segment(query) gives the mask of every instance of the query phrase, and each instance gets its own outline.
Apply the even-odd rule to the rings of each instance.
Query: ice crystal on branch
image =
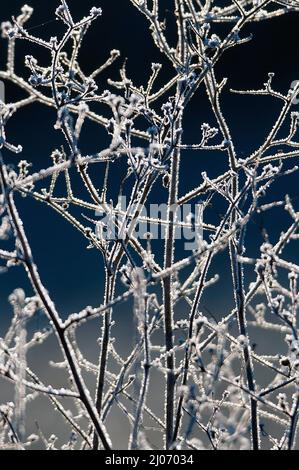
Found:
[[[80,51],[90,25],[105,20],[105,11],[95,6],[82,18],[76,21],[66,0],[61,1],[53,15],[64,29],[63,35],[44,40],[26,26],[34,11],[25,4],[19,15],[1,23],[2,41],[7,43],[6,68],[0,71],[0,80],[18,86],[26,96],[11,104],[0,100],[0,242],[1,276],[21,265],[30,280],[32,293],[17,288],[9,298],[13,313],[11,323],[0,339],[0,377],[13,383],[15,392],[9,403],[0,403],[0,448],[27,449],[34,444],[46,449],[110,449],[116,447],[112,424],[117,409],[128,422],[127,445],[129,449],[148,449],[158,445],[169,450],[194,449],[232,450],[273,448],[290,450],[298,447],[297,432],[299,411],[298,266],[286,248],[298,242],[299,213],[295,202],[287,195],[279,201],[273,188],[279,179],[287,178],[299,169],[293,163],[298,155],[298,114],[292,108],[299,91],[299,83],[294,81],[287,94],[279,90],[273,73],[256,89],[230,91],[262,100],[265,96],[275,99],[281,108],[270,129],[265,128],[264,141],[247,156],[239,155],[237,137],[232,133],[222,105],[222,93],[228,90],[228,79],[219,76],[218,62],[229,48],[240,48],[252,39],[244,32],[245,26],[299,11],[298,2],[291,0],[235,0],[231,2],[175,0],[166,15],[159,0],[126,0],[129,8],[135,8],[147,21],[154,44],[170,65],[171,76],[163,74],[165,62],[149,64],[146,83],[136,85],[123,60],[119,66],[119,78],[102,79],[102,73],[116,64],[123,51],[107,50],[106,61],[88,74],[80,65]],[[105,290],[102,300],[64,318],[43,282],[30,245],[26,218],[22,219],[18,193],[52,209],[82,236],[88,249],[101,256],[103,263],[102,279]],[[34,168],[28,156],[14,156],[14,166],[9,164],[12,153],[22,153],[22,146],[13,144],[14,114],[34,102],[54,109],[55,119],[50,124],[64,142],[55,149],[43,169]],[[57,429],[37,429],[36,434],[28,434],[26,407],[40,395],[46,396],[52,406],[53,415],[60,414],[69,431],[67,442],[61,443]],[[31,348],[43,351],[45,340],[54,336],[63,356],[50,362],[50,368],[65,374],[65,386],[59,386],[41,379],[27,361]],[[209,152],[216,177],[198,170],[198,184],[182,195],[183,163],[191,153]],[[199,140],[187,143],[186,118],[190,103],[199,97],[198,90],[203,90],[208,98],[211,113],[206,118],[194,117]],[[253,248],[248,237],[256,217],[268,213],[283,214],[287,222],[276,239],[263,227]],[[223,279],[231,275],[231,297],[234,303],[231,311],[211,312],[204,301],[211,290],[221,296]],[[78,338],[80,327],[87,322],[98,324],[98,361],[87,358]],[[119,315],[131,310],[135,323],[125,356],[120,347]],[[106,135],[104,148],[102,138],[95,139],[92,153],[85,153],[83,139],[85,127],[91,122],[99,126]],[[20,40],[46,51],[48,63],[29,54],[21,58],[16,48]],[[179,250],[178,235],[182,230],[193,235],[195,242],[190,250]],[[49,326],[32,332],[31,319],[42,314]],[[214,274],[219,255],[224,252],[230,259],[222,273]],[[272,335],[279,335],[281,342],[275,354],[268,350]],[[266,339],[261,348],[255,344],[255,331]],[[26,76],[18,75],[18,60],[25,64]],[[146,211],[153,199],[157,202],[154,215]],[[176,26],[175,37],[169,27],[169,14]],[[201,209],[199,222],[194,207],[199,201]],[[157,390],[155,402],[150,395],[152,389]],[[165,194],[164,206],[159,195]]]

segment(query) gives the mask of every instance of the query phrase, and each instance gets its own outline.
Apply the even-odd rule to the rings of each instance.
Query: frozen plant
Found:
[[[299,155],[298,113],[292,112],[292,104],[299,91],[299,83],[285,94],[275,89],[273,73],[258,90],[239,90],[234,93],[273,97],[281,104],[280,111],[260,146],[241,159],[222,108],[222,94],[228,80],[218,78],[218,60],[229,50],[251,40],[244,32],[245,25],[270,20],[299,10],[296,0],[173,0],[168,7],[176,25],[176,43],[164,20],[165,11],[159,0],[126,0],[128,8],[135,8],[147,20],[154,43],[172,68],[172,77],[163,83],[163,64],[152,63],[147,83],[139,87],[129,77],[125,65],[120,66],[120,78],[104,84],[100,75],[121,56],[121,51],[111,50],[106,62],[88,75],[79,65],[79,53],[88,29],[106,12],[96,6],[80,20],[75,20],[66,0],[61,0],[55,14],[64,27],[64,35],[46,40],[34,35],[26,25],[34,11],[26,4],[18,16],[2,23],[2,37],[7,43],[7,65],[0,73],[0,80],[18,86],[27,96],[15,102],[0,101],[0,197],[1,281],[5,280],[6,270],[24,269],[31,284],[31,293],[17,287],[9,298],[13,313],[11,324],[0,340],[0,376],[16,385],[10,402],[0,403],[0,448],[29,449],[33,444],[46,449],[116,449],[112,423],[116,408],[128,421],[127,449],[220,449],[224,450],[295,449],[299,410],[298,266],[285,248],[298,242],[299,210],[289,196],[278,201],[272,188],[279,178],[287,178],[298,169],[292,164]],[[102,302],[67,316],[58,310],[40,275],[29,241],[30,226],[19,213],[20,195],[50,207],[70,224],[102,258],[105,292]],[[46,168],[34,171],[32,162],[23,160],[21,143],[15,141],[8,123],[22,108],[37,102],[55,110],[55,129],[64,138],[64,145],[54,150]],[[213,179],[203,171],[196,187],[181,195],[181,162],[190,152],[222,155],[228,168]],[[190,254],[179,249],[176,235],[177,213],[172,208],[200,200],[203,206],[203,236],[197,236],[197,247]],[[27,360],[31,348],[43,348],[43,343],[54,334],[63,355],[63,362],[51,362],[51,367],[65,371],[66,382],[63,388],[40,378]],[[215,261],[223,251],[229,255],[234,309],[211,316],[204,311],[202,298],[211,289],[221,289],[222,273],[212,274]],[[36,434],[27,435],[26,406],[41,395],[45,395],[53,407],[52,412],[62,416],[69,431],[69,440],[61,444],[58,428],[44,430],[37,424]],[[144,239],[137,238],[135,229],[141,219],[147,220],[142,211],[153,196],[160,197],[157,188],[167,192],[167,219],[157,218],[154,222],[166,228],[158,249],[149,233]],[[251,251],[246,230],[255,216],[269,211],[283,213],[289,224],[275,241],[265,228],[257,250]],[[187,143],[184,138],[185,114],[201,88],[207,93],[213,122],[198,122],[199,136],[197,142]],[[121,356],[113,326],[120,320],[115,311],[120,305],[124,312],[132,311],[135,321],[134,343],[126,358]],[[88,321],[98,324],[99,359],[95,364],[85,357],[78,340],[78,330]],[[82,129],[91,121],[105,130],[109,144],[104,148],[95,140],[93,154],[85,154],[81,147]],[[28,72],[24,77],[18,74],[16,47],[21,40],[45,50],[49,62],[41,64],[32,54],[23,58]],[[105,221],[98,231],[94,213],[114,212],[115,239],[105,238]],[[41,310],[47,318],[50,328],[32,333],[27,324]],[[266,340],[262,353],[256,350],[253,339],[254,331],[262,331]],[[273,332],[281,338],[276,354],[267,353]],[[124,172],[116,194],[111,195],[120,162]],[[121,213],[116,201],[121,194],[127,195],[128,207]],[[209,209],[218,204],[223,214],[215,216]],[[64,180],[64,194],[57,190],[57,182]],[[81,193],[73,182],[78,176],[82,185]],[[221,36],[217,27],[221,22],[227,26]],[[96,379],[95,391],[88,379],[89,374]],[[149,392],[158,389],[156,404]],[[193,225],[193,219],[190,213],[186,224]]]

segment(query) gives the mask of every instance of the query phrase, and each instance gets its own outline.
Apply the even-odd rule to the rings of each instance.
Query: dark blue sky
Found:
[[[294,14],[256,25],[248,25],[243,34],[255,34],[252,41],[227,52],[216,68],[218,79],[228,77],[228,84],[223,96],[223,109],[230,127],[240,157],[244,157],[260,144],[269,131],[279,111],[279,104],[270,98],[239,97],[230,93],[229,88],[241,89],[260,87],[267,79],[267,72],[276,72],[274,84],[280,91],[286,91],[293,80],[299,79],[299,63],[297,59],[298,27],[298,15]],[[50,209],[34,201],[18,197],[17,201],[43,280],[61,312],[69,313],[88,304],[100,303],[103,289],[103,274],[100,254],[86,250],[86,240]],[[101,6],[104,14],[93,26],[87,36],[81,54],[81,64],[84,71],[90,72],[107,59],[110,49],[120,49],[122,55],[118,62],[105,74],[100,82],[100,89],[107,88],[107,77],[118,78],[118,68],[127,57],[127,72],[139,86],[145,83],[150,73],[150,62],[162,62],[164,66],[161,82],[165,82],[172,73],[171,67],[163,59],[152,43],[146,21],[127,0],[70,0],[69,5],[76,19],[88,13],[92,6]],[[46,167],[49,163],[52,150],[63,142],[59,133],[53,129],[55,114],[53,110],[46,109],[39,105],[33,105],[12,119],[8,128],[8,134],[11,141],[22,144],[24,148],[22,158],[33,162],[35,169]],[[206,171],[211,178],[227,168],[226,153],[193,153],[185,152],[182,161],[182,179],[180,194],[201,183],[201,172]],[[203,121],[215,125],[204,91],[200,91],[191,104],[186,116],[184,142],[198,142],[200,138],[200,127]],[[29,3],[35,8],[35,13],[28,24],[32,33],[46,38],[62,32],[60,25],[53,21],[55,9],[59,2],[34,0]],[[5,317],[8,308],[5,300],[12,289],[18,285],[24,287],[28,286],[22,268],[15,268],[0,278],[0,295],[1,317]],[[94,152],[104,147],[107,141],[104,132],[95,125],[89,125],[84,132],[82,149],[87,152]],[[230,276],[225,276],[222,283],[222,297],[207,299],[207,303],[211,311],[230,306],[232,300],[227,294],[230,287]],[[30,52],[46,64],[47,56],[39,49],[20,41],[17,48],[18,70],[28,76],[22,65],[24,56]],[[297,175],[286,180],[282,180],[273,187],[272,198],[279,197],[287,191],[294,197],[298,196]],[[19,0],[2,1],[0,22],[9,19],[11,15],[17,14],[23,2]],[[273,218],[265,216],[271,235],[278,234],[281,226]],[[224,254],[219,256],[214,271],[227,269],[228,258]],[[259,228],[261,221],[257,220],[252,229],[252,249],[259,236]],[[7,86],[7,100],[13,100],[20,96],[16,88]],[[5,60],[5,42],[1,40],[0,59],[2,65]],[[165,197],[165,191],[158,189],[155,195],[160,203]],[[19,158],[6,153],[6,157],[12,164]],[[171,24],[171,13],[165,8],[165,19]],[[123,169],[115,168],[116,175]],[[169,6],[169,0],[160,3]]]

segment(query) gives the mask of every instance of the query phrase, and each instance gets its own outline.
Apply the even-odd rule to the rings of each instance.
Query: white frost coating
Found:
[[[105,21],[105,11],[95,5],[82,19],[76,20],[66,0],[62,0],[53,15],[65,29],[62,36],[43,39],[35,35],[35,28],[25,27],[34,10],[25,4],[19,15],[1,23],[2,39],[7,41],[7,65],[0,73],[0,80],[18,87],[25,97],[14,103],[5,103],[5,93],[0,98],[0,175],[0,276],[20,265],[24,267],[33,291],[28,298],[22,289],[16,289],[9,298],[13,311],[11,322],[0,343],[0,376],[14,383],[16,393],[9,403],[0,404],[0,447],[29,448],[34,442],[46,449],[114,449],[114,416],[121,412],[131,428],[127,435],[128,449],[148,449],[153,447],[151,440],[168,449],[211,449],[236,450],[269,448],[296,449],[299,405],[298,262],[287,249],[299,241],[299,212],[297,201],[288,196],[277,198],[273,183],[282,178],[287,179],[299,169],[291,163],[299,156],[298,115],[292,108],[299,93],[299,82],[294,82],[287,94],[277,89],[279,81],[272,72],[258,89],[232,90],[241,101],[244,94],[261,101],[264,96],[276,100],[280,110],[259,146],[248,155],[239,155],[238,136],[234,136],[222,106],[223,91],[229,87],[229,79],[219,79],[219,60],[228,51],[252,40],[244,33],[246,24],[268,20],[299,10],[298,2],[291,0],[235,0],[226,2],[189,0],[174,0],[166,13],[158,0],[127,0],[148,22],[153,41],[170,65],[171,77],[165,82],[164,62],[149,64],[148,79],[141,85],[131,80],[120,50],[107,51],[106,60],[88,73],[80,68],[80,50],[88,28],[98,21]],[[101,255],[104,265],[102,276],[105,294],[96,306],[62,317],[42,280],[30,246],[30,228],[18,209],[20,202],[15,193],[34,198],[40,205],[47,205],[82,235],[88,248]],[[13,115],[34,102],[53,108],[56,114],[54,130],[64,139],[64,146],[54,150],[47,163],[33,169],[31,160],[18,159],[13,167],[8,165],[10,152],[20,153],[23,147],[13,144]],[[68,439],[62,443],[59,434],[62,429],[42,429],[37,422],[37,434],[27,435],[25,410],[41,394],[46,396],[69,430]],[[29,354],[43,351],[44,344],[53,334],[63,355],[46,361],[52,374],[64,372],[65,384],[41,380],[27,361]],[[197,203],[200,198],[202,209],[202,234],[196,233],[196,247],[189,253],[181,253],[174,226],[197,230],[193,208],[189,207],[180,223],[172,206],[184,209],[186,203]],[[198,139],[188,143],[186,129],[189,104],[204,94],[208,97],[210,112],[202,121],[194,113]],[[99,331],[99,361],[85,357],[78,330],[88,319]],[[95,142],[93,153],[84,154],[81,134],[90,122],[101,127],[107,138],[103,149],[101,140]],[[249,239],[258,219],[269,213],[284,223],[276,240],[266,224],[259,228],[254,251]],[[207,298],[223,295],[223,282],[232,279],[230,291],[227,281],[225,295],[235,303],[229,313],[210,311]],[[15,47],[20,39],[47,51],[48,63],[30,55],[20,58]],[[167,207],[166,216],[147,217],[141,209],[163,192]],[[193,189],[184,178],[182,168],[192,158],[198,158],[198,182]],[[158,242],[151,235],[140,238],[135,229],[142,223],[153,223],[164,229]],[[118,326],[132,310],[137,326],[129,338],[123,338]],[[119,79],[101,79],[121,56]],[[214,166],[214,178],[201,164],[201,152],[208,152]],[[280,338],[279,349],[275,355],[267,350],[272,332]],[[262,331],[267,339],[263,345],[254,345],[255,330]],[[229,261],[217,274],[214,269],[222,252]],[[37,317],[46,314],[47,326],[39,330]],[[24,78],[18,75],[20,59],[28,71]],[[169,15],[176,28],[176,42],[169,30]],[[104,236],[113,223],[116,239]],[[128,204],[124,209],[117,198],[126,194]],[[262,370],[263,384],[258,383],[257,367]],[[126,357],[120,346],[126,341]],[[89,384],[95,382],[95,392]]]

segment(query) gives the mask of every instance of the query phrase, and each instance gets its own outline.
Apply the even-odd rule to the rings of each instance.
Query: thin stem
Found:
[[[22,248],[24,263],[28,276],[35,291],[39,297],[42,303],[44,308],[53,324],[61,346],[66,358],[79,394],[80,398],[84,405],[93,423],[105,449],[110,449],[110,442],[93,405],[91,399],[82,379],[80,369],[76,363],[71,345],[64,333],[59,316],[52,301],[42,283],[36,266],[33,260],[31,249],[26,236],[25,231],[13,199],[13,193],[10,189],[7,180],[7,172],[2,160],[0,167],[0,174],[2,190],[3,194],[6,195],[7,207],[10,219],[15,231],[15,235]]]

